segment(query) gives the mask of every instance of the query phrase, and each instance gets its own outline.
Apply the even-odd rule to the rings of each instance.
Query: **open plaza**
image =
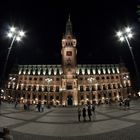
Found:
[[[100,140],[140,140],[140,135],[139,131],[140,129],[140,99],[130,100],[130,107],[129,109],[122,107],[120,108],[119,103],[107,104],[102,104],[96,107],[96,116],[92,116],[91,122],[89,122],[87,116],[85,123],[81,115],[81,122],[78,121],[78,116],[77,107],[51,107],[49,110],[46,106],[44,109],[44,112],[39,112],[33,107],[35,106],[30,106],[30,111],[25,111],[22,104],[18,104],[16,109],[14,104],[2,103],[0,110],[0,126],[1,132],[4,127],[10,128],[11,132],[15,140],[43,140]]]

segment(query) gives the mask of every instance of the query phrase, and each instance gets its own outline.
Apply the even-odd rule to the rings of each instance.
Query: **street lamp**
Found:
[[[139,75],[138,70],[134,56],[131,45],[130,44],[129,39],[133,38],[132,28],[128,27],[124,28],[124,29],[117,32],[116,35],[119,39],[121,42],[127,41],[126,42],[129,48],[132,58],[133,61],[136,74],[138,84],[137,82],[138,85],[139,83]],[[137,84],[138,88],[139,88],[139,87]]]
[[[86,80],[89,82],[90,86],[90,103],[92,103],[92,85],[94,80],[95,82],[95,78],[91,77],[90,77]]]
[[[10,27],[8,32],[7,33],[7,37],[11,39],[10,47],[8,48],[8,52],[6,58],[6,60],[4,64],[2,76],[1,82],[1,86],[3,86],[4,82],[5,74],[8,60],[11,50],[15,41],[20,42],[23,37],[25,36],[25,32],[21,30],[20,30],[17,28],[13,26],[11,27]],[[1,96],[0,98],[0,103],[1,101]]]
[[[52,83],[52,79],[50,78],[46,78],[45,80],[47,83],[48,88],[46,89],[48,89],[47,94],[47,102],[48,108],[50,108],[49,104],[49,100],[48,102],[49,98],[50,86],[51,81]]]
[[[8,33],[7,31],[7,36],[10,40],[11,39],[10,47],[8,48],[8,52],[6,58],[6,62],[5,60],[3,71],[2,78],[2,82],[3,82],[5,75],[7,64],[10,53],[12,48],[15,41],[20,42],[25,35],[25,32],[23,30],[19,30],[19,29],[13,26],[11,28],[10,26]]]

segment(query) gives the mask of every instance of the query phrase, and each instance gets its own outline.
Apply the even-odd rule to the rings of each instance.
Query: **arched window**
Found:
[[[56,86],[56,92],[59,92],[59,86]]]
[[[59,100],[59,96],[56,96],[56,100]]]
[[[106,86],[104,84],[103,86],[103,90],[106,90]]]
[[[110,92],[109,95],[110,99],[112,96],[112,94]]]
[[[90,89],[88,85],[86,88],[86,91],[90,91]]]
[[[33,98],[35,101],[36,96],[37,95],[33,94]]]
[[[54,75],[54,69],[51,70],[51,75]]]
[[[39,94],[38,99],[41,100],[41,94]]]
[[[82,74],[82,70],[80,68],[79,73],[81,76]]]
[[[31,91],[31,85],[28,86],[28,91]]]
[[[30,94],[28,94],[27,99],[30,99]]]
[[[80,86],[80,91],[84,91],[83,86]]]
[[[84,98],[83,94],[82,96],[81,94],[81,100],[85,99]]]
[[[53,86],[50,86],[50,92],[53,92]]]
[[[39,86],[39,92],[43,91],[42,90],[41,86]]]

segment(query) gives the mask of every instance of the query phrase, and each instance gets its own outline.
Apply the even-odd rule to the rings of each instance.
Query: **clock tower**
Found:
[[[72,30],[72,24],[70,20],[70,16],[66,24],[66,31],[63,37],[62,42],[62,48],[61,50],[62,60],[63,74],[68,78],[72,78],[76,73],[77,61],[76,57],[77,53],[76,44],[77,42],[73,35]]]
[[[62,39],[62,47],[61,51],[62,59],[62,67],[63,71],[62,86],[62,97],[63,95],[62,104],[65,105],[77,105],[78,103],[78,85],[76,76],[77,62],[77,50],[76,46],[77,42],[73,35],[72,28],[72,24],[70,20],[70,15],[69,18],[66,24],[66,30],[64,35]]]

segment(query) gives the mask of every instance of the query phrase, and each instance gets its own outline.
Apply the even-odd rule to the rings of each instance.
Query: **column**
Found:
[[[98,94],[96,90],[95,94],[95,98],[97,104],[98,102]]]
[[[78,104],[78,91],[77,90],[73,92],[73,105],[77,106]]]
[[[67,98],[65,92],[62,92],[62,104],[63,106],[67,105]]]
[[[26,91],[25,96],[25,102],[27,102],[27,95],[28,93]],[[17,95],[16,94],[16,96],[17,96]]]
[[[84,85],[84,104],[87,104],[87,98],[86,91],[86,87]]]
[[[90,86],[90,90],[89,97],[90,104],[92,104],[92,86]]]
[[[56,93],[54,91],[53,96],[54,100],[54,104],[56,107]]]
[[[41,100],[43,103],[44,105],[44,91],[41,95]]]

